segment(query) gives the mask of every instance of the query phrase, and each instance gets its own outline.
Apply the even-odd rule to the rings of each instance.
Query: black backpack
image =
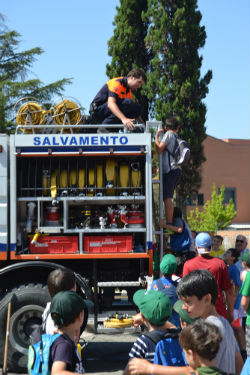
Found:
[[[170,163],[170,159],[169,162],[170,168],[174,166],[178,166],[187,165],[190,158],[190,150],[188,146],[186,141],[182,139],[176,134],[175,135],[175,144],[172,152],[168,151],[174,159],[174,162]]]

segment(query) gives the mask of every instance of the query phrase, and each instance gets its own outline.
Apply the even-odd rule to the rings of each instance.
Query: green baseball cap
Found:
[[[181,319],[188,324],[190,324],[194,322],[198,318],[190,318],[190,317],[186,311],[187,310],[183,310],[182,305],[183,307],[183,302],[181,300],[177,300],[173,306],[174,311],[178,313]]]
[[[148,291],[144,289],[140,289],[134,294],[133,299],[134,302],[138,307],[140,311],[148,321],[152,324],[159,325],[163,325],[168,319],[172,313],[172,307],[169,298],[163,292],[150,290]]]
[[[176,271],[177,265],[177,261],[176,257],[172,254],[166,254],[162,259],[161,263],[160,264],[160,268],[161,272],[165,275],[171,275]]]
[[[249,266],[250,268],[250,252],[248,251],[244,252],[239,258],[241,260],[245,262],[248,268]]]
[[[51,302],[50,311],[52,318],[55,322],[55,324],[64,326],[69,324],[74,321],[74,320],[79,314],[81,312],[89,305],[79,294],[74,291],[61,291],[56,294],[53,298]]]

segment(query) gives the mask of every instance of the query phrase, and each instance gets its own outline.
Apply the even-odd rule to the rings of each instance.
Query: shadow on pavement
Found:
[[[103,372],[113,372],[118,371],[124,369],[128,361],[128,354],[133,343],[134,342],[93,342],[89,343],[83,354],[84,362],[86,373]]]

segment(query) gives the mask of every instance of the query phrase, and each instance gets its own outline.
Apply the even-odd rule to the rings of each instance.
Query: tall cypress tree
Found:
[[[200,168],[205,160],[202,143],[206,137],[205,126],[206,107],[203,100],[208,92],[208,85],[212,77],[210,69],[202,78],[200,70],[202,63],[202,57],[198,52],[205,44],[206,36],[205,27],[200,25],[202,16],[197,7],[197,0],[148,0],[148,10],[145,17],[150,23],[146,43],[152,51],[153,57],[150,61],[150,72],[147,87],[147,95],[152,104],[152,115],[158,120],[165,121],[169,115],[174,115],[179,119],[181,126],[180,135],[189,143],[191,150],[191,158],[189,166],[183,169],[182,178],[177,191],[177,203],[183,207],[187,195],[194,189],[198,189],[201,181]]]
[[[133,68],[143,68],[147,73],[149,65],[149,61],[151,57],[150,51],[146,46],[144,41],[147,34],[148,26],[147,20],[142,20],[142,14],[147,11],[147,0],[120,0],[120,7],[116,7],[117,11],[113,25],[115,26],[113,35],[108,42],[108,52],[109,56],[112,56],[111,63],[106,65],[106,72],[109,77],[124,76]],[[136,99],[142,104],[142,116],[145,121],[148,117],[148,101],[147,96],[143,95],[143,89],[135,93]]]
[[[16,101],[22,97],[34,97],[42,102],[45,101],[50,101],[53,95],[61,95],[65,85],[71,83],[71,79],[62,79],[45,86],[39,79],[26,79],[29,73],[29,69],[33,64],[37,57],[43,53],[42,49],[37,47],[24,51],[17,51],[20,43],[20,34],[14,30],[10,31],[7,28],[4,22],[4,17],[0,13],[0,133],[9,132],[14,125],[12,118],[14,117],[13,108]]]

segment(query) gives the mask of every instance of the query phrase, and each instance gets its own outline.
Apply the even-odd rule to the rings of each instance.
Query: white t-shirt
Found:
[[[57,327],[51,317],[50,310],[50,308],[51,302],[48,302],[42,316],[42,327],[46,334],[51,334],[52,336],[57,329]]]
[[[174,165],[174,159],[170,152],[173,152],[176,140],[176,138],[175,133],[171,131],[167,131],[163,136],[161,142],[164,142],[166,145],[166,147],[163,153],[163,173],[168,173],[171,171],[169,170],[180,168],[179,166]],[[170,168],[169,162],[170,161],[171,166]]]
[[[222,336],[222,341],[218,352],[216,358],[216,367],[217,367],[226,372],[235,373],[235,354],[240,351],[236,340],[234,334],[233,330],[228,321],[224,317],[220,316],[214,316],[212,315],[205,319],[206,322],[216,325],[219,329]]]

